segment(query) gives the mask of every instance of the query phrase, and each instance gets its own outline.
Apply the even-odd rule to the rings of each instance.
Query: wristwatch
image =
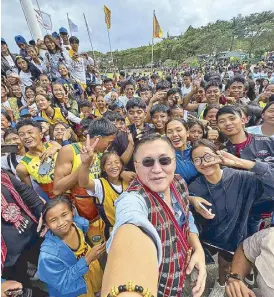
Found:
[[[233,273],[227,273],[226,276],[226,280],[227,282],[229,278],[235,279],[236,280],[243,281],[243,279],[239,274]]]

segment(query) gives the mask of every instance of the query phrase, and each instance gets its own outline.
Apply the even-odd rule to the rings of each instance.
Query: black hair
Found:
[[[150,115],[152,118],[154,114],[158,112],[167,113],[165,114],[169,115],[169,109],[166,105],[160,104],[155,104],[155,106],[154,104],[150,110]]]
[[[274,101],[269,101],[271,102],[268,102],[266,106],[263,108],[262,113],[263,114],[268,108],[274,104]]]
[[[232,80],[228,80],[226,87],[227,89],[230,88],[231,85],[236,82],[241,83],[246,87],[246,82],[244,77],[239,75],[237,76],[235,76]]]
[[[20,128],[24,126],[28,125],[32,126],[36,128],[41,132],[42,132],[42,127],[40,122],[35,121],[28,119],[21,119],[23,120],[18,120],[20,121],[16,124],[16,128],[18,132]]]
[[[120,71],[119,75],[125,77],[125,72],[124,71]]]
[[[6,111],[1,111],[1,115],[5,116],[8,122],[12,123],[12,119],[11,118],[8,114],[9,113],[4,112]]]
[[[192,78],[190,72],[184,72],[183,77],[188,77]]]
[[[152,74],[150,78],[152,79],[156,79],[160,78],[158,74]]]
[[[150,91],[152,90],[147,86],[142,86],[139,90],[139,95],[141,92]]]
[[[89,125],[93,122],[94,119],[92,117],[89,117],[82,119],[80,123],[81,129],[84,130],[88,129]]]
[[[166,123],[165,132],[167,132],[167,127],[169,123],[173,121],[177,121],[183,125],[187,132],[189,129],[187,123],[184,119],[178,118],[173,118],[175,119],[171,119]]]
[[[25,89],[25,95],[28,89],[29,91],[29,89],[33,91],[36,96],[36,93],[32,86],[26,86]]]
[[[205,130],[203,124],[198,120],[191,120],[187,122],[188,130],[194,126],[195,125],[201,126],[199,127],[202,129],[203,135],[202,137],[204,138],[205,136]]]
[[[91,125],[89,125],[88,132],[88,133],[92,139],[93,138],[97,136],[109,136],[113,135],[117,133],[117,129],[113,123],[109,120],[104,118],[98,118],[93,121]]]
[[[33,81],[39,79],[40,74],[41,76],[41,71],[33,64],[30,62],[25,58],[21,56],[18,56],[17,58],[16,56],[15,63],[19,71],[19,75],[21,71],[21,70],[18,65],[18,60],[20,59],[24,60],[27,64],[28,66],[27,71],[30,72],[31,76],[31,78]]]
[[[167,93],[167,97],[168,97],[177,93],[178,93],[180,97],[182,97],[182,93],[180,88],[171,88]]]
[[[201,146],[204,146],[209,148],[215,153],[217,152],[218,148],[213,142],[207,139],[202,138],[196,141],[192,144],[191,153],[191,157],[192,159],[193,151],[196,149]]]
[[[269,102],[274,102],[274,94],[269,97]]]
[[[216,87],[220,89],[220,86],[218,82],[214,80],[210,81],[209,81],[207,85],[205,87],[205,91],[206,91],[211,87]]]
[[[123,161],[122,160],[116,151],[110,150],[112,151],[104,152],[100,161],[100,167],[102,171],[102,177],[107,178],[107,175],[104,169],[104,167],[110,155],[114,155],[118,156],[120,161],[122,165],[121,172],[123,171],[124,165]]]
[[[11,134],[15,134],[18,135],[18,132],[16,128],[8,128],[5,132],[3,136],[4,141],[5,140],[7,136]]]
[[[158,133],[149,133],[151,134],[147,134],[138,141],[135,145],[133,153],[133,158],[135,161],[135,156],[137,152],[140,147],[141,146],[146,143],[151,142],[158,140],[161,140],[167,143],[172,149],[175,153],[175,150],[169,138],[165,136],[162,136]]]
[[[70,44],[73,43],[79,44],[79,40],[76,36],[72,36],[69,38],[69,42]]]
[[[114,83],[112,82],[114,81],[110,78],[105,78],[103,81],[104,84],[110,82]]]
[[[220,108],[216,115],[216,119],[218,120],[218,117],[224,114],[230,114],[237,115],[241,117],[242,117],[242,115],[241,110],[237,107],[230,105],[226,105],[228,106],[223,106],[225,107]]]
[[[128,101],[126,105],[126,110],[128,111],[133,108],[137,107],[143,109],[145,112],[146,110],[146,105],[141,98],[137,97],[136,97],[134,98],[133,98],[129,100]]]
[[[56,206],[57,204],[62,203],[66,204],[73,213],[73,206],[72,201],[65,196],[59,195],[61,196],[58,196],[53,199],[48,200],[44,206],[43,205],[42,214],[42,218],[44,223],[46,223],[46,216],[49,210]]]
[[[83,99],[78,101],[78,106],[79,108],[86,107],[92,107],[92,103],[86,99]]]
[[[204,110],[203,115],[204,120],[210,110],[213,109],[218,109],[219,111],[220,107],[216,104],[208,104]]]
[[[110,120],[112,122],[118,121],[122,121],[125,122],[125,117],[123,117],[120,113],[112,111],[108,111],[104,113],[104,118]]]
[[[156,85],[156,91],[170,89],[171,86],[169,81],[165,80],[160,80]]]

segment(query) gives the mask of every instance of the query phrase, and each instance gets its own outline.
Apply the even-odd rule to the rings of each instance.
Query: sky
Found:
[[[61,26],[68,28],[67,13],[71,19],[78,27],[79,32],[74,34],[80,39],[80,51],[86,51],[91,49],[83,16],[84,12],[92,31],[91,37],[94,49],[106,53],[109,49],[109,45],[106,25],[104,19],[103,5],[105,5],[112,11],[110,35],[112,50],[118,50],[136,47],[151,44],[152,34],[152,22],[153,10],[155,10],[157,18],[163,31],[165,37],[168,31],[170,35],[178,35],[185,32],[189,25],[196,27],[203,26],[210,22],[214,22],[219,19],[222,20],[228,20],[239,14],[246,15],[253,13],[274,9],[273,0],[266,0],[262,1],[254,0],[189,0],[185,1],[181,0],[70,0],[38,0],[39,4],[41,10],[50,14],[53,26],[53,31],[58,31]],[[20,35],[24,36],[27,42],[32,39],[19,0],[1,0],[1,36],[6,40],[11,52],[19,52],[14,40],[14,35]],[[36,0],[32,0],[34,7],[37,8]],[[46,34],[43,28],[42,33]]]

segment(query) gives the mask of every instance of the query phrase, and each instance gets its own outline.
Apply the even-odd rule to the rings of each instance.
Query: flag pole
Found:
[[[94,61],[95,65],[96,63],[96,59],[92,43],[91,39],[90,32],[87,21],[85,15],[85,13],[83,13],[83,14],[85,21],[86,26],[88,34],[91,47]]]
[[[70,32],[70,36],[72,36],[71,30],[70,26],[68,12],[67,15],[68,24]]]
[[[108,37],[110,50],[112,62],[113,66],[114,64],[114,63],[112,51],[110,37],[109,30],[107,27]]]
[[[153,12],[153,25],[152,40],[152,46],[151,61],[151,75],[153,71],[153,67],[154,51],[154,30],[155,30],[154,26],[155,10]]]

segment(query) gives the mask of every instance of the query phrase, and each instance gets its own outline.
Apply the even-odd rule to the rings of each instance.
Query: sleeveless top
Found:
[[[79,215],[84,217],[90,221],[94,220],[98,214],[98,212],[94,203],[93,198],[88,195],[86,189],[80,187],[77,183],[71,190],[71,196],[79,213]],[[72,172],[76,171],[81,164],[80,151],[82,144],[80,143],[74,143],[69,145],[72,149],[73,155],[73,159]],[[89,170],[89,178],[93,179],[100,178],[101,174],[100,161],[98,154],[97,153],[95,161],[93,165]]]
[[[100,178],[99,180],[100,180],[102,186],[103,192],[103,199],[102,203],[100,203],[98,198],[94,198],[95,200],[96,207],[100,215],[100,216],[104,222],[105,223],[104,234],[106,240],[108,239],[112,230],[112,228],[115,222],[115,208],[114,204],[115,200],[119,197],[120,194],[125,191],[128,186],[126,182],[122,180],[122,189],[121,193],[120,193],[116,191],[116,189],[110,184],[108,180],[104,178]]]
[[[55,154],[51,162],[49,174],[43,175],[42,175],[38,173],[41,162],[40,158],[37,156],[33,156],[28,153],[26,153],[26,155],[21,159],[20,163],[24,165],[29,174],[33,179],[33,180],[37,182],[44,192],[51,198],[52,198],[56,195],[53,194],[53,186],[54,172],[56,160],[58,153]],[[53,146],[49,143],[44,143],[43,145],[45,149],[46,149]]]
[[[69,123],[64,116],[60,108],[53,108],[54,110],[54,114],[52,118],[48,116],[44,110],[41,111],[41,116],[47,120],[51,125],[58,124],[56,123],[62,122],[66,124],[70,124]]]
[[[186,270],[191,256],[191,248],[187,240],[189,232],[189,226],[188,222],[189,212],[189,203],[187,199],[188,192],[186,184],[179,175],[175,175],[170,187],[172,194],[176,199],[180,206],[186,219],[186,222],[181,229],[170,209],[159,195],[142,184],[138,177],[132,182],[126,192],[138,192],[144,199],[147,205],[149,212],[148,218],[149,220],[155,228],[161,240],[162,244],[163,253],[160,267],[159,268],[158,291],[158,296],[166,296],[170,297],[181,296],[186,274]]]

